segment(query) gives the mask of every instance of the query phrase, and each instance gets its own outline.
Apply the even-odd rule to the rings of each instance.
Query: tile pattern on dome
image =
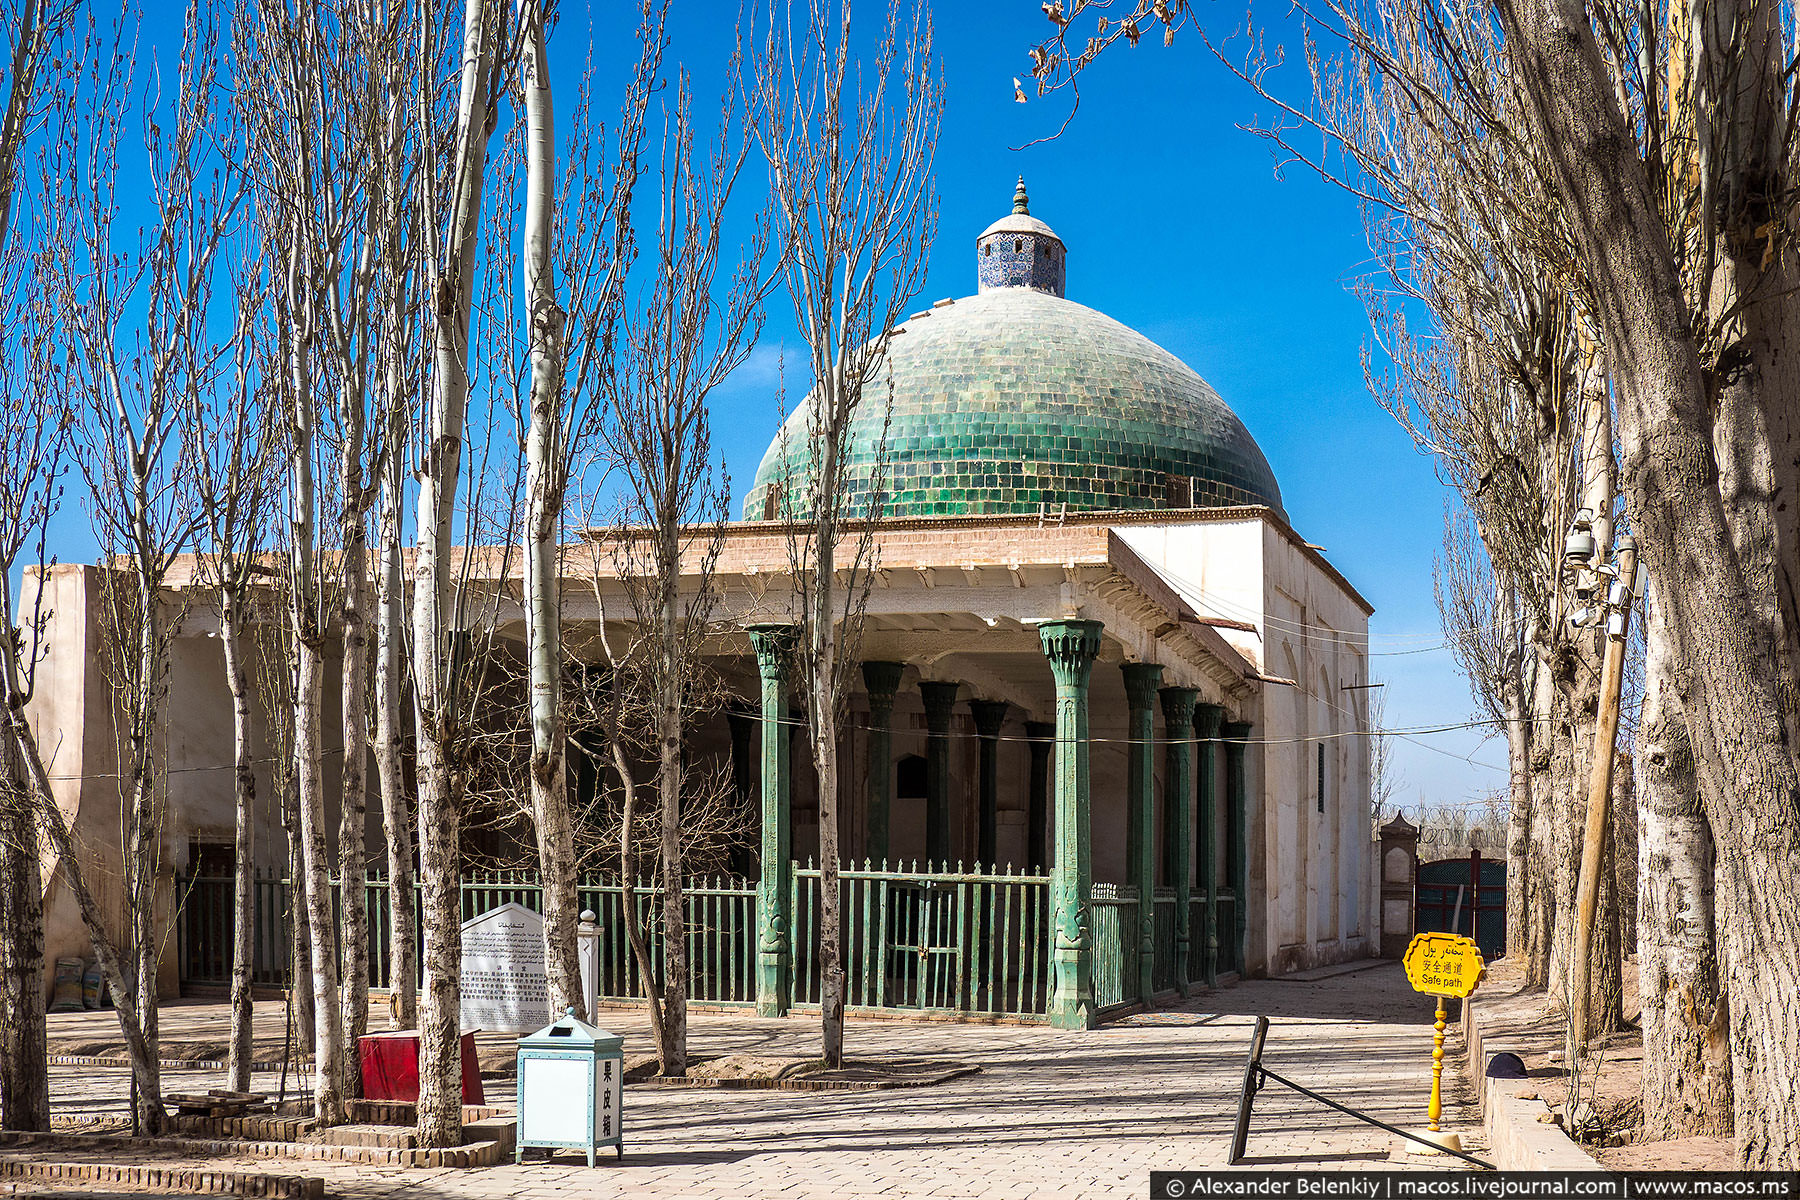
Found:
[[[1241,422],[1203,380],[1168,352],[1113,319],[1078,304],[1026,288],[1004,288],[957,301],[910,320],[891,343],[886,370],[870,382],[852,435],[846,489],[864,511],[886,436],[886,515],[898,517],[1031,513],[1066,506],[1070,511],[1157,508],[1171,505],[1170,479],[1191,480],[1191,505],[1203,507],[1265,504],[1281,512],[1279,490],[1266,460]],[[809,471],[803,405],[768,450],[743,507],[746,518],[765,517],[771,482],[789,496],[803,496],[803,474]],[[799,506],[774,515],[807,516]]]

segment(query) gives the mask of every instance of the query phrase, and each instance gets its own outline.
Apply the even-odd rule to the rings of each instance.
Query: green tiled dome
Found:
[[[852,439],[848,491],[866,504],[892,390],[891,421],[887,422],[886,516],[1035,514],[1050,511],[1265,505],[1281,512],[1279,489],[1266,460],[1244,426],[1208,384],[1182,362],[1133,330],[1092,309],[1035,286],[985,280],[982,294],[940,305],[907,321],[892,338],[884,369],[867,384]],[[805,404],[791,416],[764,456],[744,506],[745,518],[804,517]]]

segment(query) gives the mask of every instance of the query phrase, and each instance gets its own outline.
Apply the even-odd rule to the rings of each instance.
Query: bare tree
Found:
[[[410,114],[421,66],[415,52],[423,9],[413,4],[300,8],[259,3],[240,21],[241,100],[256,132],[256,179],[266,241],[284,267],[278,272],[290,499],[290,598],[297,661],[295,726],[306,903],[313,947],[320,1120],[342,1120],[342,1100],[357,1089],[356,1044],[367,1023],[368,963],[366,900],[370,570],[368,517],[393,456],[381,443],[407,430],[394,413],[413,389],[403,356],[412,345],[417,127]],[[403,813],[393,812],[398,791],[392,632],[394,554],[391,541],[380,585],[390,622],[387,654],[377,661],[377,687],[390,720],[376,719],[391,862],[400,861],[395,912],[408,902],[410,840]],[[340,921],[332,913],[330,846],[324,822],[322,745],[319,729],[324,671],[334,633],[341,644],[341,758],[336,862]],[[410,931],[399,917],[402,968],[410,974]]]
[[[194,558],[193,582],[214,595],[227,685],[232,701],[235,814],[234,885],[228,1086],[240,1092],[250,1089],[252,1055],[252,979],[255,956],[254,842],[257,819],[251,647],[246,644],[246,631],[255,619],[255,592],[268,567],[260,560],[268,527],[267,505],[275,484],[271,470],[280,441],[266,406],[258,356],[261,273],[246,261],[236,282],[237,310],[229,364],[210,392],[191,394],[181,414],[188,461],[193,465],[200,539]]]
[[[618,145],[610,186],[590,160],[591,137],[578,137],[569,174],[559,194],[544,0],[519,0],[520,86],[526,123],[524,220],[520,230],[525,336],[529,365],[524,531],[525,623],[530,690],[530,797],[544,894],[545,938],[552,1008],[584,1008],[577,943],[577,871],[566,776],[567,733],[561,694],[564,665],[561,644],[562,531],[572,461],[592,424],[585,376],[608,355],[622,274],[630,266],[629,209],[637,179],[646,107],[666,43],[667,0],[648,0],[640,6],[639,59],[620,109]],[[558,305],[554,261],[560,251],[569,308]],[[578,101],[576,127],[587,133],[585,89]],[[559,199],[575,203],[558,234]]]
[[[1435,575],[1437,601],[1447,641],[1480,709],[1504,731],[1508,748],[1508,815],[1505,844],[1508,883],[1506,924],[1509,958],[1527,956],[1527,931],[1533,922],[1532,903],[1545,904],[1542,889],[1532,885],[1542,868],[1530,858],[1533,813],[1532,762],[1537,731],[1530,707],[1533,668],[1537,663],[1524,614],[1532,607],[1528,598],[1520,594],[1517,576],[1499,574],[1466,509],[1452,508],[1446,510],[1444,546]]]
[[[450,158],[441,166],[430,156],[423,174],[440,199],[421,223],[424,284],[431,304],[432,361],[427,419],[418,484],[413,584],[412,643],[422,875],[422,930],[426,987],[419,1020],[421,1039],[417,1137],[426,1146],[456,1145],[460,1139],[460,793],[455,771],[456,740],[461,731],[457,673],[468,648],[455,612],[451,552],[469,397],[470,327],[488,143],[495,125],[495,104],[503,45],[503,14],[494,0],[465,0],[456,112]],[[421,141],[428,146],[437,133],[435,108],[422,91],[419,115]],[[436,62],[434,37],[422,37],[421,66]]]
[[[63,423],[39,379],[33,381],[24,348],[44,309],[24,298],[36,294],[39,263],[13,229],[21,189],[31,198],[35,178],[22,184],[20,166],[33,126],[52,110],[61,88],[52,80],[48,100],[38,87],[38,75],[74,11],[74,5],[23,0],[0,9],[0,26],[11,41],[5,71],[6,107],[0,121],[0,295],[10,298],[0,308],[0,484],[0,587],[8,593],[0,611],[0,637],[12,642],[17,628],[10,592],[16,569],[28,554],[38,559],[30,586],[42,587],[45,525],[58,499],[65,441]],[[29,736],[13,710],[29,701],[32,662],[0,656],[8,702],[8,732],[0,751],[0,919],[0,1009],[10,1015],[0,1026],[0,1129],[47,1130],[50,1122],[43,992],[43,892],[32,788],[14,743],[12,727]]]
[[[128,90],[121,45],[92,81],[91,120],[68,123],[65,179],[71,191],[57,198],[69,236],[55,238],[54,292],[67,339],[70,385],[83,420],[77,458],[92,497],[90,508],[99,542],[117,555],[102,571],[103,619],[113,651],[107,660],[120,698],[122,800],[128,813],[124,856],[134,972],[121,1002],[133,1008],[148,1044],[156,1039],[156,982],[161,944],[155,924],[157,871],[163,849],[165,791],[158,745],[173,615],[165,609],[167,573],[191,534],[195,518],[187,481],[193,468],[178,430],[182,411],[194,396],[210,392],[231,343],[220,331],[214,287],[223,248],[236,227],[241,194],[232,129],[215,112],[220,55],[217,28],[192,3],[187,10],[176,87],[169,103],[154,95],[145,100],[145,149],[151,164],[150,217],[133,236],[118,231],[116,179]],[[139,1069],[136,1121],[142,1130],[158,1130],[164,1117],[154,1060]]]
[[[839,818],[839,733],[859,658],[862,621],[877,555],[876,528],[885,503],[879,469],[866,496],[853,498],[846,487],[852,429],[865,412],[868,385],[879,380],[888,340],[923,278],[937,217],[933,162],[943,90],[932,42],[932,25],[922,5],[892,5],[870,61],[854,53],[850,0],[771,7],[749,84],[758,137],[768,160],[787,290],[814,381],[805,403],[804,446],[789,456],[780,514],[793,522],[789,546],[800,644],[798,654],[817,784],[820,838],[820,949],[823,1052],[831,1067],[842,1066],[845,971],[842,955]]]
[[[662,1074],[685,1075],[687,958],[682,877],[690,791],[685,739],[706,689],[700,652],[718,598],[712,580],[728,514],[729,485],[711,447],[710,393],[745,360],[762,330],[763,300],[779,276],[765,269],[770,223],[767,210],[754,221],[749,241],[735,256],[726,244],[725,215],[750,149],[749,132],[737,123],[728,97],[709,145],[696,148],[688,82],[684,71],[664,127],[654,245],[641,294],[629,306],[614,368],[601,374],[608,442],[626,482],[613,558],[636,615],[631,656],[640,668],[632,677],[649,709],[657,795],[657,840],[662,908],[663,976],[651,999]],[[635,800],[633,784],[626,780],[628,802]],[[627,821],[624,845],[633,845]]]
[[[265,756],[270,768],[271,806],[278,814],[286,849],[285,864],[288,882],[283,926],[288,942],[288,1027],[296,1046],[313,1047],[316,1036],[310,927],[306,911],[305,869],[300,826],[294,727],[286,718],[263,722]],[[292,647],[291,603],[287,593],[287,572],[278,570],[262,592],[259,618],[252,627],[252,676],[262,712],[284,716],[293,713],[297,660]],[[290,556],[282,535],[291,526],[282,510],[287,491],[283,487],[273,499],[271,552],[279,562],[286,563]]]

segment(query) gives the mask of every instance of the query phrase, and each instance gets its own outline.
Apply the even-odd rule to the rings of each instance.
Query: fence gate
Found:
[[[929,879],[902,884],[893,890],[891,946],[890,993],[896,1004],[923,1009],[957,1009],[965,1007],[962,1001],[963,922],[958,890]]]
[[[1472,850],[1467,857],[1418,864],[1416,880],[1416,932],[1448,932],[1473,937],[1485,957],[1493,958],[1505,953],[1506,865],[1503,860],[1484,859],[1478,850]]]

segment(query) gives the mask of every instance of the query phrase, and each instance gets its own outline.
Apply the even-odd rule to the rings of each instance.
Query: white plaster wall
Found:
[[[1284,868],[1272,877],[1274,926],[1284,939],[1273,948],[1267,969],[1278,974],[1370,953],[1365,899],[1373,888],[1367,851],[1369,794],[1367,716],[1367,635],[1367,614],[1339,583],[1275,527],[1265,528],[1264,568],[1268,599],[1264,623],[1268,659],[1285,668],[1270,672],[1292,682],[1268,682],[1264,686],[1265,737],[1270,741],[1263,804],[1278,815],[1268,858]],[[1319,813],[1318,747],[1325,746],[1325,813]],[[1291,904],[1285,892],[1297,892]]]
[[[1349,592],[1277,526],[1260,518],[1178,525],[1116,527],[1117,536],[1156,569],[1200,616],[1248,623],[1255,631],[1223,629],[1219,632],[1264,674],[1294,683],[1264,682],[1250,753],[1255,802],[1250,825],[1250,972],[1283,973],[1366,954],[1375,925],[1367,916],[1375,888],[1369,875],[1367,691],[1354,685],[1367,683],[1367,614]],[[1319,813],[1318,747],[1326,746],[1325,813]],[[1224,845],[1220,838],[1220,872],[1224,871]]]
[[[1161,574],[1167,583],[1201,616],[1256,625],[1257,633],[1228,629],[1218,630],[1227,642],[1260,668],[1264,665],[1262,630],[1264,607],[1263,582],[1264,537],[1261,519],[1159,526],[1137,525],[1114,527],[1115,535]]]

